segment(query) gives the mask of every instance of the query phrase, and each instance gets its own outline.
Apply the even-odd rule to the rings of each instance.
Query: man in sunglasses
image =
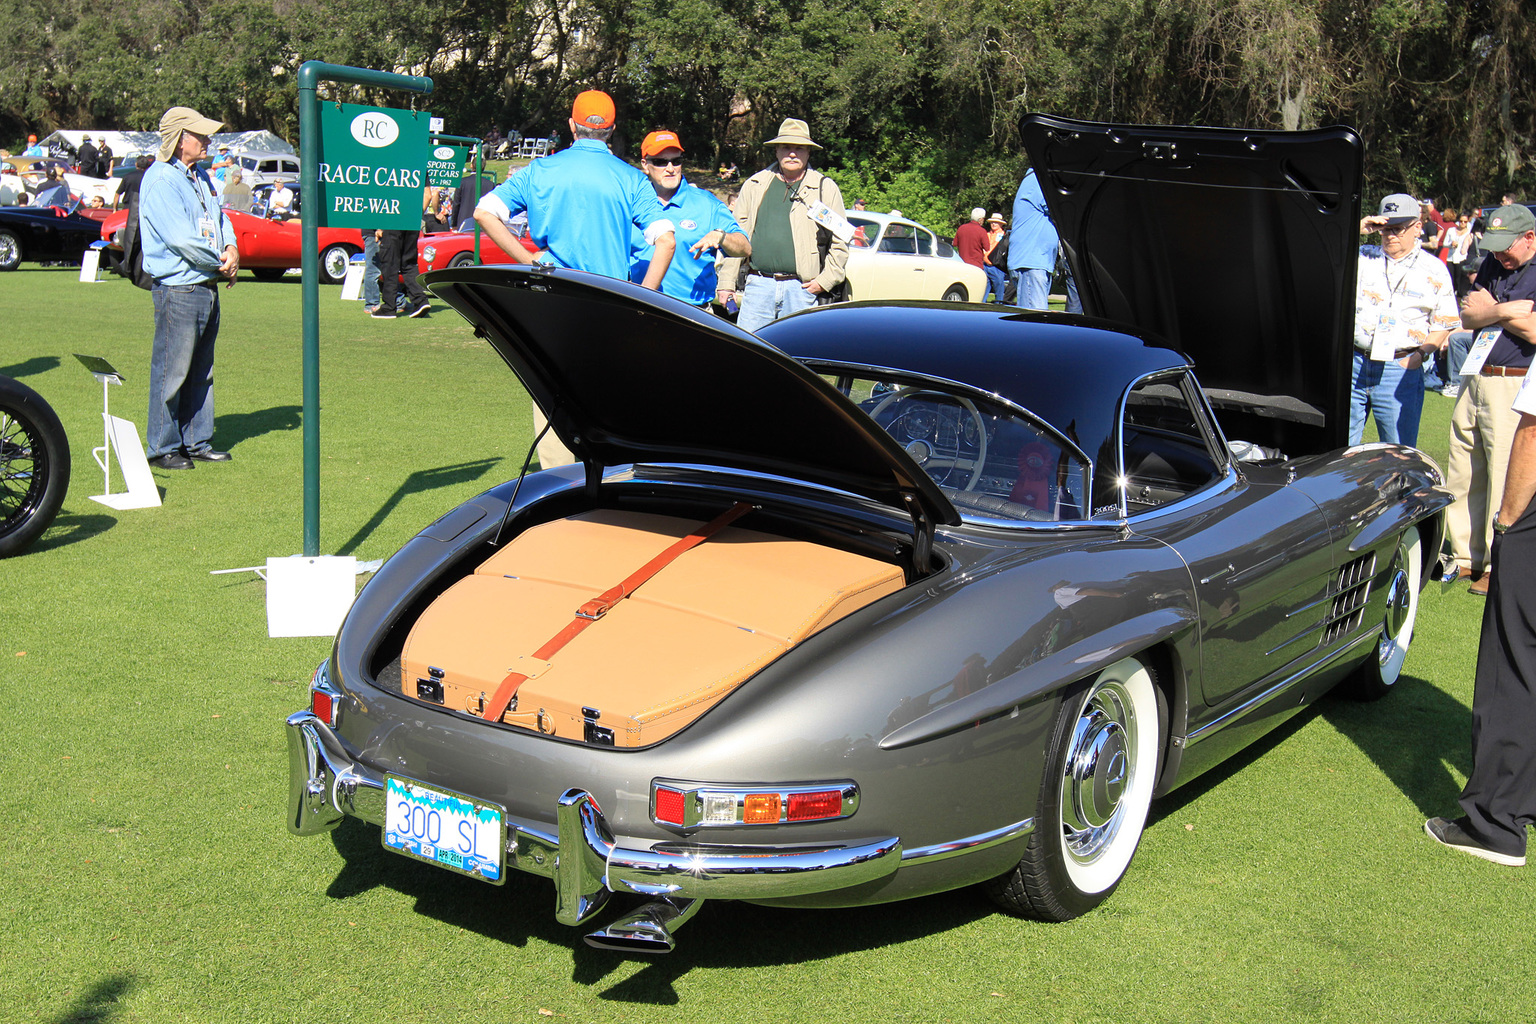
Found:
[[[1446,346],[1450,332],[1461,323],[1447,266],[1418,246],[1422,225],[1420,202],[1407,194],[1393,194],[1382,200],[1379,214],[1361,219],[1360,234],[1381,233],[1381,245],[1362,245],[1359,256],[1349,432],[1350,444],[1362,441],[1367,413],[1373,414],[1380,440],[1416,446],[1423,399],[1423,361]]]
[[[692,185],[683,178],[683,148],[678,134],[667,129],[650,132],[641,144],[641,167],[655,191],[665,215],[675,226],[676,250],[661,282],[661,292],[707,310],[717,295],[716,254],[722,250],[729,257],[743,258],[751,254],[750,242],[729,209],[712,193]],[[632,232],[631,280],[644,282],[655,250],[637,229]],[[727,306],[728,294],[719,294],[720,306]]]

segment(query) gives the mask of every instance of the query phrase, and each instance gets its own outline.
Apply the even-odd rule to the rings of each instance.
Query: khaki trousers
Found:
[[[1450,431],[1447,485],[1456,499],[1447,511],[1447,532],[1450,545],[1450,559],[1456,567],[1481,571],[1489,566],[1492,537],[1492,520],[1502,500],[1511,443],[1521,417],[1510,407],[1523,383],[1523,378],[1470,376],[1466,380],[1453,412]]]
[[[537,443],[540,469],[547,469],[574,464],[575,460],[573,453],[561,442],[556,434],[552,430]],[[537,404],[533,402],[533,430],[536,438],[545,427],[548,419]]]

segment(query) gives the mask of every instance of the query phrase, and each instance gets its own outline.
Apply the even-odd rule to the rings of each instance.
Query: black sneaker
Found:
[[[1501,865],[1515,867],[1524,867],[1527,859],[1523,856],[1514,856],[1497,852],[1487,847],[1473,837],[1463,828],[1466,818],[1451,820],[1440,817],[1434,817],[1427,820],[1424,827],[1425,833],[1443,846]]]
[[[422,301],[416,305],[411,307],[405,311],[405,315],[412,318],[423,316],[430,312],[430,304],[426,301]]]
[[[393,319],[397,316],[394,311],[385,309],[381,307],[377,307],[368,314],[371,318],[386,319]]]

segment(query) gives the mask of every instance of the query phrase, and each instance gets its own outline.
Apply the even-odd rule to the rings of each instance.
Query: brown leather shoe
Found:
[[[1453,584],[1468,581],[1475,581],[1483,576],[1483,572],[1474,570],[1469,567],[1457,566],[1454,570],[1454,574],[1445,577],[1444,582]]]
[[[1474,596],[1485,597],[1488,595],[1491,578],[1491,572],[1483,574],[1474,581],[1469,588],[1468,592]]]

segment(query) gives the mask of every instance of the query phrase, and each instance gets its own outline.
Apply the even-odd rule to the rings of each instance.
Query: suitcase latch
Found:
[[[600,710],[588,707],[583,707],[584,737],[585,742],[598,745],[615,746],[613,730],[596,724],[600,716]]]
[[[428,666],[429,678],[418,678],[416,684],[417,698],[422,700],[439,704],[443,704],[445,700],[443,683],[444,671],[440,668]]]

